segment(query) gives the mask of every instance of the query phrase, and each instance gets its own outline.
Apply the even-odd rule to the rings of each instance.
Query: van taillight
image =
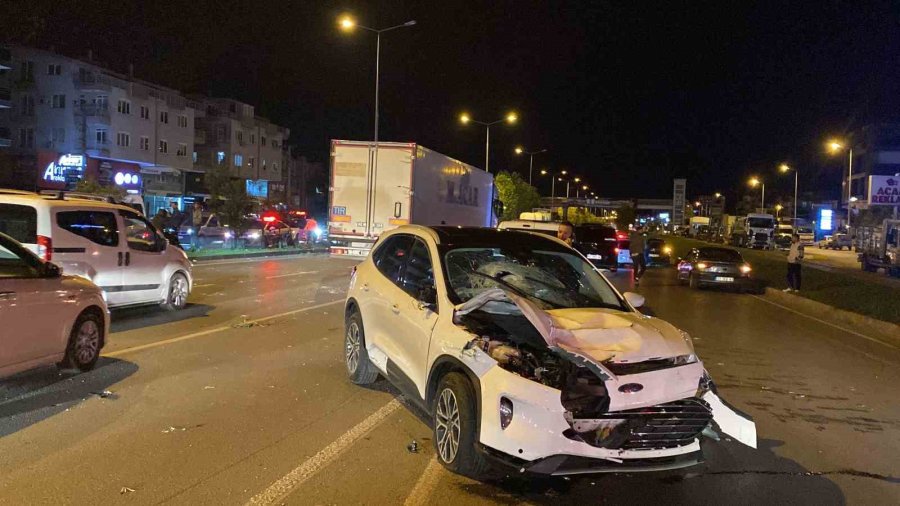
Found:
[[[44,260],[48,262],[52,260],[52,242],[51,238],[44,236],[39,235],[38,234],[36,244],[37,242],[38,256]]]

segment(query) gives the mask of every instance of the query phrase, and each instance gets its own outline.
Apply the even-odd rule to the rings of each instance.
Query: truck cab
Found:
[[[900,220],[887,219],[879,226],[860,227],[856,228],[859,254],[858,258],[864,271],[875,272],[882,267],[889,276],[900,277]]]

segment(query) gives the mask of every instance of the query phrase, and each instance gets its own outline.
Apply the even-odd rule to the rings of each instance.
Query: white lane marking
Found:
[[[751,294],[751,296],[759,300],[778,307],[788,311],[834,328],[857,336],[876,343],[895,349],[900,349],[898,347],[880,340],[840,326],[804,313],[783,305],[766,299],[760,296]]]
[[[109,357],[114,357],[178,342],[189,340],[227,330],[234,328],[230,326],[221,326],[202,331],[164,340],[114,351],[107,353],[103,353],[102,356]],[[282,317],[324,308],[335,304],[344,303],[344,299],[340,299],[334,301],[301,308],[260,318],[245,321],[241,324],[249,324],[258,323]]]
[[[193,288],[206,287],[212,286],[216,286],[216,284],[215,283],[211,283],[201,284],[194,283],[193,286]]]
[[[422,474],[407,497],[404,502],[404,506],[416,506],[429,504],[431,495],[438,485],[443,472],[443,466],[437,461],[436,457],[432,457]]]
[[[266,505],[273,504],[284,498],[300,485],[332,462],[361,438],[383,421],[401,406],[400,400],[395,398],[389,402],[358,424],[346,432],[326,447],[249,500],[246,505]]]
[[[300,271],[302,272],[298,272],[286,274],[270,276],[268,276],[264,279],[270,279],[286,277],[296,276],[308,274],[315,274],[319,272],[320,271]]]

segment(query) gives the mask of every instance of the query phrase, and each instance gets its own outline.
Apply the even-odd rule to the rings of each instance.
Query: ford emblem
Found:
[[[630,383],[622,385],[617,389],[623,393],[637,393],[643,389],[643,385],[635,383]]]

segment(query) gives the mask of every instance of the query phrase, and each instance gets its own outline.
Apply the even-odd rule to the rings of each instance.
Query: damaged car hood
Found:
[[[694,352],[692,344],[687,336],[673,326],[661,320],[646,317],[636,312],[629,313],[603,308],[577,308],[544,310],[528,299],[506,290],[495,288],[480,293],[465,303],[456,307],[457,314],[462,315],[478,309],[493,313],[522,314],[535,328],[550,347],[556,347],[585,357],[598,363],[609,361],[631,363],[688,355]]]

